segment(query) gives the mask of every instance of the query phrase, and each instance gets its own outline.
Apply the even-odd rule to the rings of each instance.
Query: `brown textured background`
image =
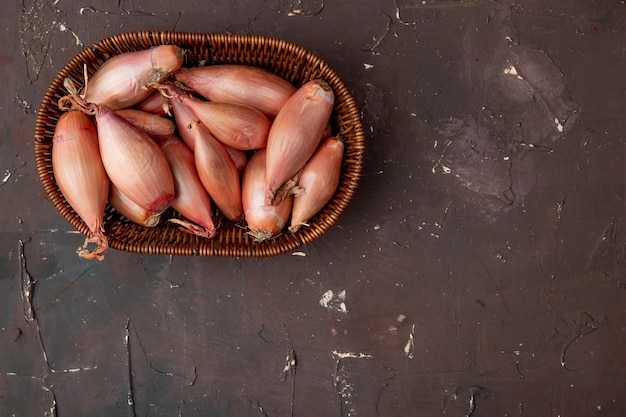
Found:
[[[0,15],[0,71],[3,89],[0,104],[0,416],[298,416],[623,416],[626,412],[626,250],[625,223],[626,7],[622,1],[490,1],[482,0],[288,1],[105,1],[25,0],[4,3]],[[323,58],[342,76],[362,109],[368,147],[366,168],[357,195],[334,228],[297,253],[262,259],[143,256],[111,250],[102,264],[78,259],[74,251],[83,241],[46,201],[33,163],[32,136],[38,103],[58,69],[83,48],[114,33],[148,29],[268,35],[295,42]]]

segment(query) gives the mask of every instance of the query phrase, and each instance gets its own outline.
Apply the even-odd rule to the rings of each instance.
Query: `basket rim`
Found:
[[[263,58],[272,60],[267,66],[274,65],[272,61],[285,60],[277,64],[294,78],[300,76],[304,78],[320,74],[330,77],[337,98],[333,115],[341,119],[335,122],[346,129],[340,133],[349,139],[346,143],[351,151],[344,155],[344,165],[350,168],[343,170],[337,193],[315,218],[315,227],[303,228],[294,234],[286,231],[272,240],[257,243],[238,226],[219,231],[217,236],[210,240],[184,234],[169,226],[150,228],[134,225],[121,224],[105,217],[105,229],[111,248],[122,251],[147,254],[191,255],[245,257],[267,257],[291,252],[312,242],[332,227],[343,213],[354,195],[361,177],[364,162],[365,138],[360,112],[352,95],[341,78],[323,59],[296,43],[271,36],[171,31],[128,31],[109,36],[91,44],[71,58],[58,72],[45,93],[37,113],[34,136],[34,148],[37,171],[45,193],[59,213],[75,228],[86,237],[91,235],[88,227],[76,214],[60,192],[52,174],[51,161],[52,134],[55,126],[56,99],[62,90],[63,80],[91,60],[95,60],[112,51],[126,52],[164,44],[190,45],[195,48],[206,48],[213,60],[212,64],[218,64],[217,54],[222,53],[225,60],[241,59],[249,61],[250,65],[259,66]],[[281,51],[290,55],[272,55],[272,51]],[[249,51],[258,52],[260,57],[254,57]],[[97,69],[97,64],[92,61],[93,70]],[[334,114],[340,108],[347,111]],[[233,62],[244,66],[248,63]],[[247,51],[248,55],[242,56],[243,51]]]

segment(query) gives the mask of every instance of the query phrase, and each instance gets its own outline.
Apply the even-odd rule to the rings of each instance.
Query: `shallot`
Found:
[[[218,140],[229,147],[240,150],[253,150],[265,147],[272,122],[260,111],[252,107],[239,104],[206,101],[198,98],[177,88],[171,82],[159,87],[170,97],[170,102],[175,101],[181,104],[193,112],[199,121],[203,123]]]
[[[238,171],[223,144],[215,138],[203,124],[192,119],[179,126],[180,135],[188,141],[194,144],[194,158],[198,174],[204,187],[215,204],[226,218],[232,221],[240,221],[243,217],[243,210],[241,198],[241,185]]]
[[[105,106],[88,105],[95,113],[101,155],[104,166],[111,181],[119,188],[121,192],[141,207],[153,213],[160,213],[169,207],[174,197],[174,180],[167,160],[160,148],[148,135]]]
[[[185,144],[176,136],[172,135],[164,141],[160,145],[171,167],[175,185],[175,197],[171,204],[174,209],[192,222],[175,219],[169,221],[179,224],[182,230],[202,237],[211,238],[215,236],[216,230],[212,216],[212,206],[210,198],[201,181],[197,171],[193,154]]]
[[[159,116],[159,115],[132,108],[118,109],[116,113],[121,116],[135,126],[149,135],[156,140],[162,140],[167,138],[174,134],[175,130],[175,124],[167,118]]]
[[[53,138],[52,155],[52,164],[54,176],[61,192],[67,201],[85,223],[89,229],[91,236],[86,239],[83,247],[78,249],[77,253],[84,258],[101,260],[108,247],[108,240],[104,234],[103,219],[108,196],[109,180],[101,159],[96,128],[89,116],[79,111],[70,111],[62,114],[57,122]],[[87,248],[88,243],[95,243],[98,247],[90,252]]]
[[[257,242],[261,242],[274,236],[280,233],[287,223],[292,209],[293,195],[288,195],[279,205],[270,205],[266,203],[265,196],[265,184],[266,150],[263,149],[256,152],[250,159],[243,173],[242,182],[242,195],[244,212],[244,216],[249,229],[248,233],[254,237]]]
[[[150,85],[159,83],[166,79],[169,75],[181,67],[185,53],[183,49],[174,45],[161,45],[147,49],[123,53],[113,56],[104,62],[88,80],[81,95],[87,102],[107,106],[112,109],[118,109],[132,106],[147,98],[152,92]]]
[[[109,202],[113,208],[125,217],[133,222],[146,227],[154,227],[159,224],[161,216],[161,212],[153,212],[137,205],[137,204],[121,192],[119,188],[115,184],[111,183],[109,191]]]
[[[275,74],[263,69],[251,66],[229,64],[231,65],[218,65],[190,68],[181,68],[174,73],[175,78],[210,101],[243,104],[257,108],[271,119],[275,118],[281,108],[287,100],[296,90],[292,84]]]
[[[277,204],[288,194],[290,186],[286,186],[287,181],[299,171],[313,154],[321,141],[323,133],[327,127],[334,102],[334,94],[329,84],[322,80],[315,79],[306,83],[293,94],[281,109],[273,123],[269,135],[267,144],[266,201],[270,204]]]
[[[336,137],[331,137],[324,140],[304,167],[297,186],[293,203],[291,222],[289,230],[294,233],[303,226],[309,226],[306,222],[323,208],[336,192],[339,182],[344,150],[343,141]]]

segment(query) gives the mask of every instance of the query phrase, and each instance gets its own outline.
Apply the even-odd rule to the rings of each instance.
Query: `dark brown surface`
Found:
[[[626,312],[625,164],[626,60],[625,4],[618,1],[499,2],[485,1],[249,1],[235,2],[165,1],[77,2],[27,0],[2,5],[0,60],[2,72],[0,179],[0,415],[12,416],[293,416],[594,416],[623,416],[626,412]],[[296,42],[322,57],[341,75],[362,108],[368,143],[367,161],[359,191],[335,227],[297,253],[262,259],[144,256],[111,250],[102,264],[80,260],[73,251],[83,241],[45,199],[34,165],[32,136],[37,107],[56,71],[85,46],[114,33],[141,29],[262,34]]]

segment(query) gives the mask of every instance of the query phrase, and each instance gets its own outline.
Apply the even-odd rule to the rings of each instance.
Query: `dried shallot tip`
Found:
[[[212,102],[200,99],[182,90],[170,82],[159,87],[163,93],[170,96],[170,101],[177,102],[173,110],[176,118],[176,110],[179,103],[191,110],[197,119],[207,127],[214,137],[227,146],[244,151],[265,148],[272,121],[259,110],[249,106],[238,104],[218,102]]]
[[[191,68],[181,68],[174,73],[174,78],[183,83],[210,101],[241,104],[253,107],[261,111],[270,119],[274,119],[284,104],[296,90],[295,86],[277,75],[261,68],[251,66],[226,64]]]
[[[155,114],[131,108],[122,109],[116,110],[116,113],[144,132],[157,141],[166,139],[174,134],[176,128],[174,122],[164,117]]]
[[[109,192],[109,202],[114,209],[131,221],[145,227],[156,227],[160,222],[161,212],[152,212],[141,207],[125,195],[112,183]]]
[[[203,185],[213,202],[225,217],[234,222],[242,221],[243,211],[241,195],[241,185],[239,173],[223,144],[214,137],[203,124],[196,121],[191,121],[183,126],[178,126],[181,137],[189,136],[194,145],[194,158],[197,171]]]
[[[298,183],[298,191],[295,195],[289,229],[291,232],[295,232],[303,226],[308,226],[307,221],[320,211],[330,200],[336,192],[339,184],[344,151],[344,142],[335,136],[324,140],[311,158],[304,167]]]
[[[164,117],[169,116],[167,109],[168,107],[167,102],[167,98],[165,97],[157,91],[153,91],[147,98],[133,106],[133,108]]]
[[[133,106],[149,97],[153,92],[148,86],[160,83],[181,67],[186,53],[183,49],[174,45],[162,45],[143,50],[121,53],[106,60],[86,82],[81,96],[88,102],[107,106],[112,109],[119,109]]]
[[[84,245],[76,251],[82,258],[102,260],[104,254],[108,248],[108,240],[104,234],[103,222],[109,187],[110,183],[101,158],[98,142],[98,134],[91,118],[82,112],[78,111],[70,111],[62,114],[57,122],[53,136],[52,151],[52,166],[55,180],[61,192],[68,203],[88,227],[90,235],[86,239]],[[89,243],[94,243],[97,247],[90,252],[87,247]]]
[[[270,204],[278,204],[284,196],[280,191],[288,180],[301,169],[313,154],[320,143],[324,131],[328,126],[334,103],[334,92],[327,82],[316,79],[306,83],[293,94],[281,109],[273,123],[269,133],[267,145],[266,201]]]
[[[242,196],[244,212],[244,216],[248,227],[248,234],[254,237],[255,241],[260,242],[269,239],[278,235],[287,224],[292,208],[293,196],[289,195],[279,205],[270,205],[265,202],[265,180],[266,152],[264,149],[256,152],[250,159],[243,173],[242,180]]]
[[[153,213],[161,213],[169,207],[174,197],[174,181],[168,161],[157,143],[147,134],[137,128],[113,111],[104,106],[97,106],[95,115],[100,151],[105,169],[112,183],[119,188],[122,193],[141,207]]]
[[[203,185],[198,173],[193,153],[177,136],[173,135],[159,144],[167,159],[173,174],[175,189],[175,197],[171,204],[173,208],[187,219],[169,219],[169,221],[178,224],[183,231],[207,238],[213,238],[216,233],[216,228],[213,220],[212,205],[209,195]]]

